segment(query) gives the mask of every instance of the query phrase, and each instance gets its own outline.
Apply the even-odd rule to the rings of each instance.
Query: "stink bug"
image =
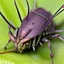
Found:
[[[0,11],[0,14],[9,26],[9,34],[10,38],[8,42],[4,48],[6,49],[7,46],[10,42],[11,41],[15,43],[15,48],[13,50],[9,51],[6,51],[8,52],[15,51],[20,52],[20,53],[24,51],[22,50],[33,48],[33,51],[35,51],[35,47],[39,44],[42,45],[42,42],[47,42],[48,44],[48,46],[50,50],[50,57],[53,58],[54,54],[53,54],[50,42],[50,40],[48,40],[50,37],[55,38],[53,37],[58,37],[60,39],[64,41],[64,38],[62,37],[58,34],[57,33],[57,32],[61,32],[64,30],[55,30],[55,26],[53,22],[53,18],[54,18],[58,15],[63,11],[64,11],[64,5],[61,6],[54,15],[53,15],[44,9],[42,8],[36,8],[36,0],[35,0],[34,4],[34,8],[31,12],[29,6],[29,5],[27,0],[26,1],[28,8],[28,13],[26,17],[22,20],[22,18],[21,18],[19,10],[16,3],[16,0],[14,0],[14,2],[16,9],[18,13],[19,18],[22,23],[19,28],[16,28],[8,22],[8,21]],[[10,28],[14,29],[15,33],[14,36]],[[5,53],[7,52],[5,52],[0,52],[0,54]],[[53,64],[53,60],[52,63]]]

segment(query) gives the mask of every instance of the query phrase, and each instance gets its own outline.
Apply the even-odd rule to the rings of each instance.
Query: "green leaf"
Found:
[[[21,54],[13,52],[11,53],[4,54],[0,54],[0,64],[51,64],[51,60],[49,55],[50,53],[49,49],[48,48],[47,43],[42,44],[45,46],[42,46],[36,47],[36,51],[34,52],[30,50]],[[14,27],[19,27],[20,25],[20,21],[18,17],[16,9],[14,5],[14,0],[0,0],[0,10],[9,21],[11,23],[14,25],[16,26]],[[54,56],[54,63],[57,64],[63,64],[64,62],[64,42],[56,38],[51,40],[51,45],[53,50]],[[53,15],[55,13],[64,2],[64,0],[37,0],[37,7],[42,7],[47,10],[51,12]],[[4,47],[6,44],[9,38],[8,33],[8,26],[2,17],[0,15],[0,52],[3,51],[4,51]],[[17,2],[18,7],[20,11],[22,19],[27,15],[27,5],[25,0],[16,0]],[[63,19],[64,21],[64,12],[61,13],[61,14],[54,19],[54,22],[57,24],[62,24],[60,23],[64,22]],[[34,0],[28,0],[30,7],[30,9],[33,9]],[[7,50],[13,49],[14,48],[14,44],[11,42],[7,48]],[[64,29],[64,26],[61,26],[60,29]],[[63,35],[61,36],[64,36],[64,32],[59,34]],[[13,22],[10,21],[11,19],[12,21]]]

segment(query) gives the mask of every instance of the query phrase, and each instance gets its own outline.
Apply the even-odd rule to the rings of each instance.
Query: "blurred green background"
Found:
[[[21,54],[12,52],[13,53],[1,54],[0,55],[0,64],[51,64],[51,60],[49,55],[50,53],[50,52],[48,48],[47,43],[42,44],[45,46],[39,46],[36,51],[37,52],[29,51],[25,52]],[[20,21],[17,14],[16,9],[14,5],[14,0],[0,0],[0,10],[9,21],[9,22],[15,26],[15,27],[19,27],[20,25]],[[54,54],[54,63],[57,64],[64,64],[64,42],[56,38],[55,39],[51,39],[51,43]],[[43,7],[45,9],[49,11],[53,14],[55,13],[62,4],[64,4],[64,0],[37,0],[37,7]],[[2,17],[0,15],[0,51],[4,51],[4,47],[6,44],[9,38],[8,33],[8,26]],[[23,19],[27,14],[27,5],[25,0],[16,0],[17,2],[18,7],[20,11],[22,18]],[[55,24],[59,25],[59,24],[64,23],[64,12],[61,13],[61,14],[57,16],[54,20]],[[28,0],[30,7],[30,9],[33,9],[34,0]],[[12,43],[11,42],[7,48],[9,48],[7,50],[13,49],[14,48],[14,44]],[[62,25],[57,29],[64,29],[64,25]],[[64,32],[59,34],[63,35],[61,36],[64,36]]]

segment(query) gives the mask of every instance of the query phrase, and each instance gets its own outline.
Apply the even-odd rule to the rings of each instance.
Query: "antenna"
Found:
[[[64,3],[55,13],[54,15],[50,17],[49,21],[47,22],[49,23],[50,20],[51,23],[51,20],[57,16],[62,12],[64,11]],[[46,25],[47,25],[47,24],[46,23]]]
[[[64,11],[64,3],[56,12],[52,17],[53,18],[54,18],[62,12]]]
[[[37,0],[34,0],[34,11],[36,8]]]
[[[29,6],[29,4],[27,0],[26,1],[28,9],[28,13],[27,17],[28,19],[30,9]]]
[[[22,20],[18,7],[16,3],[16,0],[14,0],[14,2],[18,15],[21,22],[22,22]]]

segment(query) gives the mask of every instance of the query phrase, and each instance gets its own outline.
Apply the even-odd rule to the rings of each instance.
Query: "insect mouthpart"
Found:
[[[24,43],[26,44],[19,43],[16,50],[17,51],[21,53],[28,48],[29,44],[30,43]]]
[[[25,38],[27,39],[23,39],[18,42],[20,43],[15,43],[15,51],[17,51],[21,53],[26,49],[30,47],[29,44],[30,46],[30,41],[29,43],[30,38]]]

